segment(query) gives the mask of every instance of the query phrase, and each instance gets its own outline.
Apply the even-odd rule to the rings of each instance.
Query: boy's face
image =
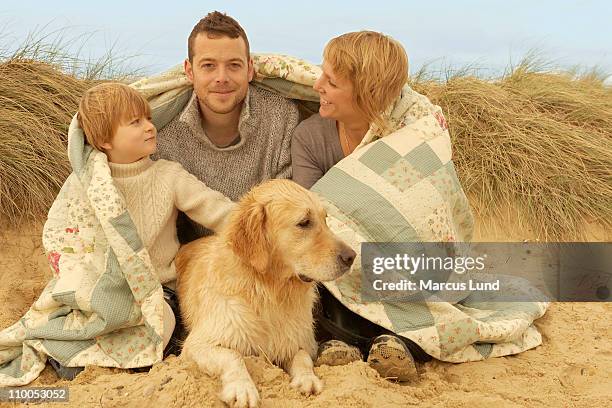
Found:
[[[193,45],[193,61],[185,60],[184,67],[187,76],[193,84],[196,93],[203,113],[227,114],[240,109],[245,98],[250,80],[252,80],[254,71],[251,59],[247,56],[246,45],[243,39],[239,37],[233,39],[225,36],[214,38],[209,38],[207,33],[201,33],[195,37]]]
[[[150,118],[144,117],[132,117],[120,123],[110,142],[102,144],[110,162],[124,164],[136,162],[146,156],[153,154],[156,150],[156,141],[157,131]]]

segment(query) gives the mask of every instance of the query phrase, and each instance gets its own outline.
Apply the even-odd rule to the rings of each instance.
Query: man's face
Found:
[[[199,33],[193,42],[193,61],[186,60],[184,66],[186,74],[193,85],[199,101],[201,109],[210,111],[217,114],[227,114],[241,108],[242,103],[246,96],[248,85],[254,73],[251,59],[247,57],[246,46],[243,39],[239,37],[234,39],[225,36],[213,38],[209,38],[207,33]]]

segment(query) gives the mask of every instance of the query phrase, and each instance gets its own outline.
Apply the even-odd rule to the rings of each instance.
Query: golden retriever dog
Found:
[[[221,400],[230,405],[240,407],[256,407],[259,402],[259,394],[247,370],[243,356],[261,356],[285,369],[291,375],[291,386],[307,395],[320,393],[323,385],[312,369],[317,347],[314,335],[312,309],[317,296],[316,282],[334,280],[350,269],[356,253],[331,232],[326,223],[326,212],[315,195],[293,182],[286,180],[271,180],[254,188],[242,198],[223,229],[215,236],[203,238],[183,246],[176,257],[177,276],[177,290],[182,318],[189,333],[184,344],[182,356],[195,361],[203,372],[220,377],[222,383]]]

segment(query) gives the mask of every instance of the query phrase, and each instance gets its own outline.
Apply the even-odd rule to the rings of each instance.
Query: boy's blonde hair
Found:
[[[97,150],[104,151],[101,145],[111,141],[120,124],[125,122],[135,117],[150,117],[150,106],[144,97],[136,90],[126,85],[118,83],[102,83],[87,90],[81,99],[77,115],[78,122],[86,137],[87,142]]]
[[[384,111],[400,94],[402,88],[408,79],[408,57],[402,45],[395,40],[381,33],[369,31],[358,31],[344,34],[329,41],[325,48],[323,57],[325,62],[330,64],[335,74],[350,81],[353,86],[354,100],[358,108],[370,124],[374,124],[383,131],[386,127],[382,115]]]

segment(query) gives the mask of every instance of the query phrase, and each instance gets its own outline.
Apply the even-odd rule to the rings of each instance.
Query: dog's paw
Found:
[[[231,407],[240,408],[254,408],[258,406],[259,402],[259,394],[255,385],[249,378],[248,380],[236,380],[229,382],[224,385],[220,396],[221,400]]]
[[[290,386],[296,389],[305,395],[318,394],[322,391],[323,385],[321,380],[313,373],[304,373],[306,374],[297,375],[291,380]]]

